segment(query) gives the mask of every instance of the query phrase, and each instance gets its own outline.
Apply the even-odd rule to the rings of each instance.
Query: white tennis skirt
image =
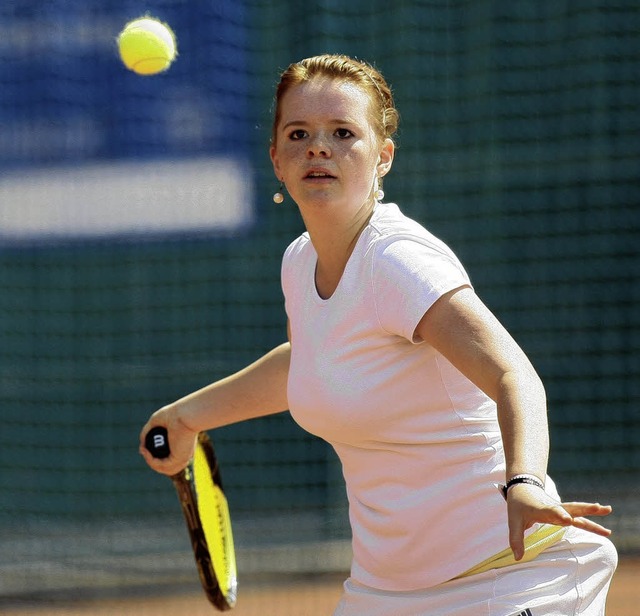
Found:
[[[608,589],[617,564],[617,551],[608,539],[571,527],[560,541],[544,551],[533,561],[514,565],[451,581],[427,590],[402,592],[382,591],[362,585],[350,578],[345,582],[343,596],[333,616],[604,616]]]

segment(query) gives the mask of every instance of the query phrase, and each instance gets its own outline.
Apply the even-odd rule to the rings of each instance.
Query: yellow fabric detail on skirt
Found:
[[[458,579],[481,573],[490,570],[504,567],[516,564],[528,562],[536,558],[542,551],[561,540],[567,528],[555,525],[544,524],[539,528],[526,537],[524,541],[525,545],[525,552],[523,557],[520,561],[516,561],[510,548],[504,550],[490,557],[453,579]]]

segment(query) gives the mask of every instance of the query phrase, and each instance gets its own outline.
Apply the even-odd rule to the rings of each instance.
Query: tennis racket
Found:
[[[235,552],[228,504],[223,490],[219,468],[211,441],[205,432],[201,432],[198,436],[194,457],[183,471],[171,477],[177,492],[187,526],[201,583],[209,601],[220,611],[225,611],[234,607],[237,599],[237,582]],[[145,446],[155,458],[167,458],[170,454],[167,430],[163,427],[157,427],[150,430],[145,437]]]

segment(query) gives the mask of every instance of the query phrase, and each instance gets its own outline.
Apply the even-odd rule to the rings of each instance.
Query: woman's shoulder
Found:
[[[438,252],[452,252],[449,247],[420,223],[404,214],[396,204],[392,203],[378,204],[371,221],[372,239],[379,247],[385,247],[395,242],[404,241],[409,245],[413,242],[422,246],[426,246]]]
[[[314,260],[316,257],[316,253],[308,233],[304,232],[290,243],[284,251],[282,259],[282,267],[284,268],[293,267],[293,264],[299,265],[306,260]]]
[[[308,232],[304,232],[293,240],[287,247],[285,251],[285,257],[290,256],[294,254],[299,253],[313,246],[312,245]]]

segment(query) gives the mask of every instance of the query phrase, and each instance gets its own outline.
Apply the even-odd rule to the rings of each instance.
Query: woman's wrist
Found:
[[[190,432],[197,435],[201,430],[199,429],[196,421],[197,417],[193,412],[188,403],[184,403],[183,401],[178,401],[169,405],[173,428],[183,432]]]
[[[536,475],[525,473],[521,473],[512,476],[505,484],[500,486],[501,491],[506,501],[508,493],[512,487],[520,484],[531,485],[535,486],[543,490],[545,486],[543,481]]]

